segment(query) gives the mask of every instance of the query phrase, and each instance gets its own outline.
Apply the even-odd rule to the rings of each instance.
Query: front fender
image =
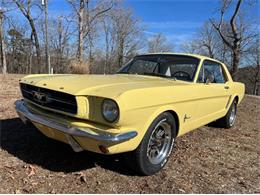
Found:
[[[127,128],[134,128],[137,130],[138,134],[135,138],[124,143],[120,146],[119,150],[124,150],[128,149],[130,151],[134,150],[138,147],[146,133],[152,122],[162,113],[166,111],[169,111],[174,112],[178,115],[176,111],[173,106],[167,105],[162,106],[160,105],[161,106],[148,107],[137,109],[130,110],[125,113],[124,115],[124,119],[120,125]],[[179,125],[179,128],[181,128],[181,124],[180,124],[178,120]]]

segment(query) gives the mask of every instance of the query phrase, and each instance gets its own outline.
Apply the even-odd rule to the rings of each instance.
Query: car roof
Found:
[[[213,61],[220,63],[223,63],[215,59],[205,56],[197,54],[183,53],[166,52],[159,52],[157,53],[151,53],[141,54],[137,56],[153,55],[177,55],[188,56],[200,59],[205,59]]]

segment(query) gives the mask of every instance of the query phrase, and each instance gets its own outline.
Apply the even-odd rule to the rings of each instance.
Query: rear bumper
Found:
[[[104,133],[100,134],[93,134],[93,129],[95,133],[95,129],[87,128],[79,128],[75,126],[68,126],[58,122],[48,117],[37,114],[29,110],[23,100],[17,100],[15,103],[15,108],[19,116],[23,122],[29,121],[40,124],[45,126],[59,131],[67,135],[86,138],[109,144],[118,143],[126,141],[131,139],[137,136],[137,131],[131,131],[119,134]]]

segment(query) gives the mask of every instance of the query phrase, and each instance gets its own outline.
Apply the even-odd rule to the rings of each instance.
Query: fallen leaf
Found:
[[[180,188],[181,189],[177,189],[181,192],[186,193],[185,190],[184,190]]]
[[[30,171],[28,175],[28,177],[29,177],[35,174],[36,170],[36,169],[33,165],[29,165],[29,169]]]
[[[86,183],[87,181],[86,176],[85,175],[81,175],[80,177],[80,181]]]
[[[18,189],[16,189],[15,192],[15,194],[21,194],[21,191]]]
[[[31,185],[34,186],[38,184],[38,182],[32,182]]]
[[[11,174],[10,176],[13,181],[15,179]]]
[[[13,167],[9,165],[4,165],[5,168],[12,169]]]

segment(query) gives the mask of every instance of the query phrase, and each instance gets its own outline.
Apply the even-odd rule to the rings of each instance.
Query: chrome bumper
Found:
[[[69,135],[74,136],[85,137],[96,140],[104,142],[121,142],[126,141],[133,138],[137,136],[137,132],[135,131],[131,131],[124,133],[114,135],[109,133],[95,134],[92,133],[91,128],[84,128],[78,129],[80,128],[71,126],[69,127],[63,124],[57,122],[47,117],[36,114],[30,111],[26,106],[23,100],[17,100],[15,103],[15,108],[19,116],[24,123],[28,120],[34,122],[38,123],[57,130]]]

